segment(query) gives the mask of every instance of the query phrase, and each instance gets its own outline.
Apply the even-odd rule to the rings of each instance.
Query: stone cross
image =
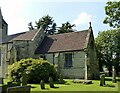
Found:
[[[116,83],[116,71],[113,65],[112,68],[112,82],[115,83]]]

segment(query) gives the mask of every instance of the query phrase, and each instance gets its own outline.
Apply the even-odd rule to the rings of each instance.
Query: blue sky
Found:
[[[28,30],[28,23],[31,22],[35,23],[35,19],[36,21],[40,18],[48,14],[54,19],[58,26],[61,26],[61,24],[66,22],[68,21],[73,24],[76,24],[76,26],[74,29],[78,30],[78,31],[89,28],[89,23],[91,20],[95,37],[96,37],[99,31],[103,31],[111,28],[108,25],[104,24],[103,23],[103,19],[105,18],[104,7],[106,4],[107,0],[99,2],[93,0],[91,1],[86,0],[82,1],[78,0],[71,0],[67,1],[67,0],[56,1],[54,0],[50,1],[44,0],[45,1],[37,0],[0,0],[0,5],[2,10],[2,14],[4,18],[8,24],[8,34],[13,34],[26,31]]]

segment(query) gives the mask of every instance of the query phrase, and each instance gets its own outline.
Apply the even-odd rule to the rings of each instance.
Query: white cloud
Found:
[[[75,20],[73,20],[72,24],[75,24],[77,26],[83,24],[87,24],[92,21],[92,15],[85,12],[82,12],[82,14],[81,12]]]

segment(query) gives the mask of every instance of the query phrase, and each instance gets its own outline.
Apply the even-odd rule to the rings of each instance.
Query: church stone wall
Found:
[[[94,41],[93,33],[91,33],[90,36],[88,45],[87,50],[87,64],[88,78],[91,79],[98,79],[99,77],[99,69],[97,59],[95,46]]]
[[[33,40],[28,40],[30,41],[25,40],[21,40],[21,41],[18,40],[14,41],[13,46],[15,47],[14,50],[15,48],[17,58],[15,59],[19,60],[25,58],[39,58],[37,57],[39,56],[35,55],[35,51],[39,45],[40,43],[41,45],[41,43],[44,38],[44,32],[43,31],[39,31],[36,35],[34,39],[33,37]]]
[[[8,63],[6,61],[7,54],[6,45],[0,45],[0,52],[1,54],[0,58],[1,56],[0,61],[1,59],[0,68],[1,71],[0,72],[0,77],[5,78],[8,71],[7,72],[8,68],[7,70]]]
[[[53,54],[55,55],[54,57],[54,61],[55,65],[58,69],[59,73],[60,73],[66,78],[79,78],[83,79],[85,75],[85,53],[82,51],[79,51],[75,52],[65,52],[61,53],[58,55],[58,53]],[[68,53],[72,53],[72,67],[66,67],[64,66],[65,60],[65,54]],[[53,55],[52,53],[50,54],[46,54],[46,58],[49,62],[53,64]],[[57,54],[58,56],[56,56]]]

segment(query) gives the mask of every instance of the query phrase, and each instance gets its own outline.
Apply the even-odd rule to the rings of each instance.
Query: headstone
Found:
[[[116,71],[113,65],[112,68],[112,82],[115,83],[116,83]]]
[[[103,75],[100,75],[100,86],[104,86],[105,84],[105,74],[101,74]]]
[[[41,80],[40,83],[41,89],[45,89],[45,85],[43,80]]]
[[[0,77],[0,84],[3,84],[3,79],[4,78]]]
[[[54,88],[54,83],[52,77],[49,77],[50,88]]]
[[[31,86],[14,86],[16,87],[11,87],[7,88],[7,93],[30,93],[30,90]]]
[[[7,84],[10,88],[11,87],[13,86],[12,82],[7,82]]]
[[[64,83],[63,76],[64,75],[60,74],[60,79],[59,81],[62,85]]]
[[[0,93],[6,93],[8,86],[9,85],[2,85],[1,88],[2,86],[2,91]]]
[[[27,85],[28,81],[28,76],[24,71],[22,78],[22,86]]]

